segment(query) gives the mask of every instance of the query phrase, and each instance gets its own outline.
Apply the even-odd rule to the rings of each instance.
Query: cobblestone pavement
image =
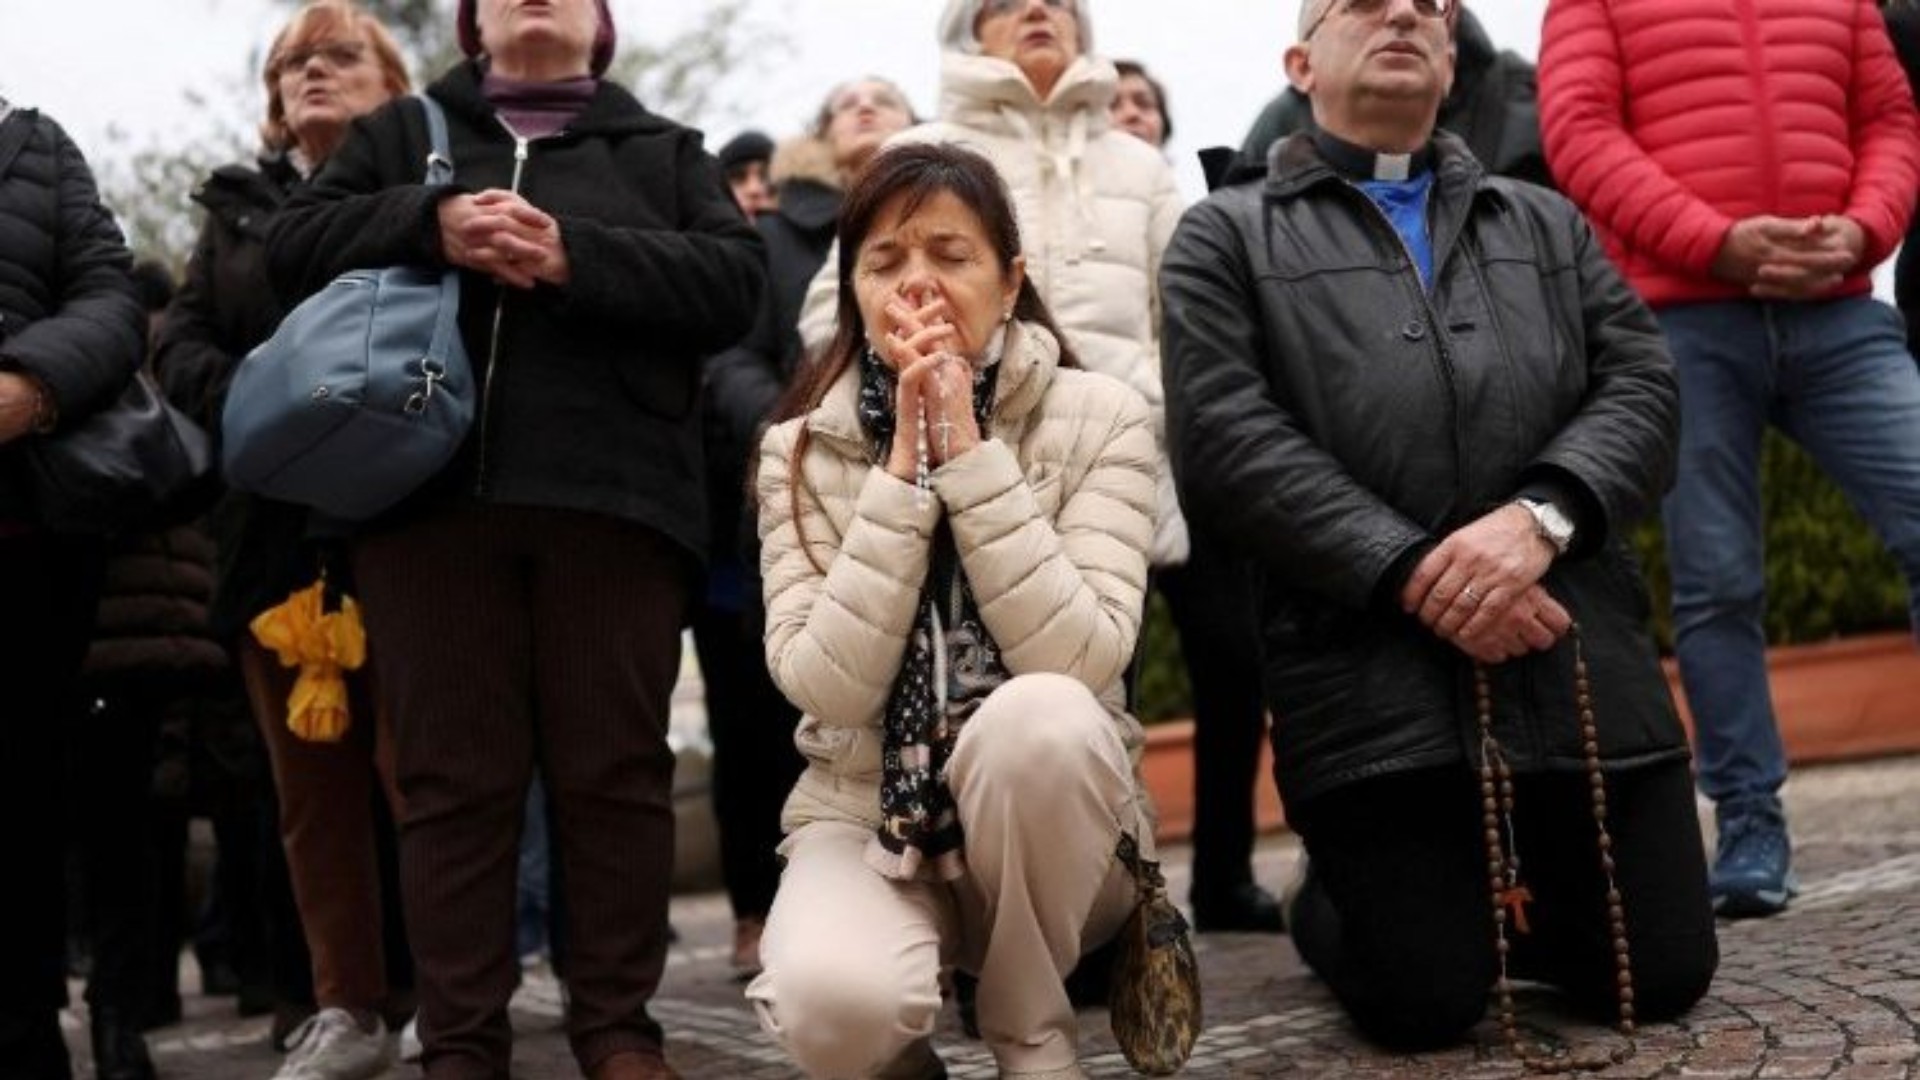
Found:
[[[1608,1077],[1762,1078],[1766,1080],[1920,1080],[1920,758],[1799,770],[1788,789],[1804,892],[1789,913],[1771,920],[1722,924],[1723,964],[1711,995],[1681,1023],[1643,1029],[1628,1059],[1593,1075]],[[1186,1075],[1198,1078],[1345,1076],[1485,1080],[1526,1075],[1499,1044],[1493,1025],[1482,1025],[1473,1044],[1418,1058],[1385,1054],[1363,1044],[1283,939],[1221,934],[1199,939],[1209,1023]],[[681,936],[655,1011],[669,1032],[671,1061],[692,1080],[796,1076],[757,1028],[726,965],[731,922],[722,897],[702,895],[676,899],[672,916]],[[228,1002],[191,999],[188,1021],[151,1036],[162,1075],[173,1080],[267,1080],[276,1066],[263,1020],[234,1020]],[[535,977],[516,998],[517,1076],[533,1080],[576,1076],[559,1030],[560,1002],[552,980]],[[1626,1048],[1620,1035],[1557,1012],[1552,994],[1540,990],[1517,996],[1523,1024],[1537,1037],[1599,1061]],[[996,1075],[983,1046],[962,1036],[950,1011],[938,1044],[956,1080]],[[1087,1071],[1093,1077],[1131,1076],[1107,1035],[1104,1012],[1082,1013]],[[1260,878],[1276,889],[1292,871],[1298,846],[1286,836],[1265,841],[1258,856]],[[1184,895],[1183,851],[1170,852],[1176,895]],[[81,1018],[67,1017],[76,1055],[86,1052]]]

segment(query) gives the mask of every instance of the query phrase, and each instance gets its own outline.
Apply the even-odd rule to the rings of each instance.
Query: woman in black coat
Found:
[[[349,269],[403,263],[462,271],[460,325],[479,386],[479,410],[462,452],[434,480],[354,541],[354,570],[383,702],[394,723],[401,799],[403,888],[416,962],[428,1076],[507,1076],[511,1038],[506,1006],[519,978],[512,938],[517,836],[536,759],[552,803],[568,918],[569,1034],[580,1068],[595,1078],[669,1077],[660,1030],[645,1010],[664,968],[673,830],[668,704],[707,537],[698,400],[701,360],[747,333],[765,277],[757,237],[739,213],[698,133],[650,113],[604,73],[615,33],[604,3],[564,0],[542,5],[466,0],[456,17],[469,57],[428,89],[446,110],[456,184],[429,188],[420,181],[428,140],[420,107],[404,101],[360,121],[312,185],[296,195],[269,232],[268,269],[276,290],[295,300]]]
[[[769,678],[764,657],[755,527],[745,504],[747,470],[765,421],[802,359],[797,324],[802,299],[832,244],[847,183],[890,135],[918,122],[900,89],[885,79],[867,76],[833,88],[806,135],[780,144],[772,158],[772,177],[779,191],[779,206],[755,221],[766,247],[769,284],[752,334],[707,362],[704,399],[711,549],[707,590],[694,622],[695,643],[704,682],[709,729],[714,748],[712,789],[725,885],[736,920],[732,964],[743,979],[759,972],[759,940],[779,879],[780,808],[804,765],[790,738],[800,716]]]
[[[307,971],[289,970],[301,957],[276,949],[273,977],[279,1024],[290,1050],[280,1075],[374,1076],[391,1065],[395,1040],[386,1023],[406,1013],[405,988],[411,977],[394,894],[393,835],[379,719],[370,697],[370,669],[347,675],[351,721],[343,738],[313,742],[289,730],[289,700],[298,674],[248,630],[254,618],[315,581],[326,563],[340,564],[334,545],[311,540],[307,509],[235,492],[225,495],[209,518],[218,553],[211,630],[233,653],[271,767],[280,843],[298,922],[278,903],[270,904],[268,918],[304,939]],[[208,213],[180,294],[168,311],[154,363],[171,398],[217,432],[234,371],[244,356],[271,333],[287,309],[264,281],[265,236],[276,211],[338,150],[350,122],[411,88],[394,39],[374,17],[348,0],[309,0],[275,36],[263,68],[268,112],[261,130],[264,153],[256,168],[232,165],[217,170],[193,195]],[[267,853],[262,884],[271,899],[284,897],[277,853]],[[294,1027],[304,997],[310,971],[314,1016]],[[343,592],[351,587],[336,564],[328,582]]]
[[[26,455],[36,440],[58,437],[114,398],[142,361],[144,317],[128,274],[129,255],[79,150],[55,121],[0,101],[0,695],[0,850],[7,852],[7,885],[0,889],[0,925],[7,928],[10,949],[0,965],[0,1075],[62,1080],[71,1074],[57,1015],[66,1002],[63,843],[60,814],[67,711],[93,619],[105,547],[98,538],[57,536],[46,529],[26,474]]]

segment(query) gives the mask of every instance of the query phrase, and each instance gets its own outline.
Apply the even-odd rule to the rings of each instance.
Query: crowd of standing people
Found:
[[[192,193],[204,223],[183,277],[133,261],[77,147],[49,117],[0,102],[0,674],[0,814],[17,883],[0,892],[16,951],[0,969],[0,1080],[63,1080],[72,1073],[58,1015],[82,958],[96,1076],[153,1080],[144,1032],[178,1019],[186,815],[212,816],[220,853],[194,946],[203,985],[273,1019],[280,1080],[363,1080],[407,1059],[433,1078],[506,1078],[513,1053],[508,1009],[531,939],[552,948],[574,1059],[591,1080],[677,1077],[650,1007],[667,961],[674,832],[668,709],[688,628],[705,681],[733,967],[765,1033],[810,1077],[944,1077],[931,1037],[950,998],[1008,1078],[1075,1080],[1083,1003],[1194,991],[1129,947],[1185,948],[1184,919],[1141,932],[1157,898],[1156,812],[1140,778],[1136,683],[1149,596],[1164,596],[1190,675],[1196,724],[1191,930],[1285,934],[1367,1038],[1413,1052],[1456,1043],[1493,1008],[1519,1056],[1511,979],[1538,980],[1622,1031],[1678,1016],[1706,994],[1719,960],[1714,918],[1777,914],[1798,891],[1780,790],[1788,774],[1763,662],[1759,439],[1773,425],[1812,452],[1896,556],[1920,613],[1920,380],[1902,311],[1872,298],[1869,274],[1920,227],[1920,9],[1909,0],[1549,0],[1538,68],[1498,44],[1461,0],[1303,0],[1281,91],[1238,147],[1202,154],[1212,194],[1190,207],[1173,182],[1169,91],[1145,65],[1095,51],[1096,0],[948,0],[935,25],[941,99],[927,118],[888,79],[852,72],[790,138],[743,132],[717,150],[607,77],[619,34],[606,0],[461,0],[452,18],[463,58],[417,92],[393,35],[353,0],[306,0],[267,46],[259,158],[217,169]],[[452,275],[476,415],[454,455],[400,503],[357,523],[208,475],[130,525],[75,531],[41,459],[94,440],[145,386],[219,451],[235,378],[293,309],[346,273],[396,265]],[[1660,513],[1691,741],[1661,673],[1630,531]],[[1252,874],[1261,745],[1306,856],[1284,890]],[[1895,292],[1920,297],[1920,255],[1904,247]],[[65,799],[86,806],[71,837],[46,822]],[[1714,803],[1716,850],[1705,851],[1694,793]],[[1129,1030],[1122,1048],[1181,1035]]]

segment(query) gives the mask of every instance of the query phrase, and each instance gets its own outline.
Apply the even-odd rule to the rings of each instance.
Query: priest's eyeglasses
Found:
[[[1377,16],[1387,9],[1395,0],[1329,0],[1301,37],[1302,42],[1310,39],[1331,14],[1337,9],[1358,17],[1364,18]],[[1458,0],[1413,0],[1413,7],[1416,13],[1426,18],[1449,18],[1458,6]]]

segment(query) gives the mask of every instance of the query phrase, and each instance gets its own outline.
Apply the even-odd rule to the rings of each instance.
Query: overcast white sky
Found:
[[[211,120],[186,102],[189,89],[212,97],[203,108],[227,117],[228,126],[252,125],[263,108],[252,80],[238,97],[235,84],[248,75],[248,59],[270,39],[287,10],[266,0],[0,0],[0,93],[18,105],[38,106],[66,125],[90,157],[112,156],[120,146],[106,137],[114,124],[136,145],[206,130]],[[1097,53],[1142,59],[1168,86],[1176,128],[1172,155],[1190,197],[1202,193],[1193,150],[1223,143],[1237,146],[1258,109],[1281,85],[1280,55],[1291,36],[1299,0],[1081,0],[1091,15]],[[799,129],[832,84],[852,75],[871,71],[897,80],[924,115],[936,108],[937,60],[935,25],[943,0],[749,0],[753,18],[783,30],[795,48],[749,80],[735,80],[731,104],[753,124],[778,137]],[[612,0],[622,38],[661,40],[687,25],[704,6],[703,0]],[[1469,0],[1498,43],[1534,56],[1545,0]],[[711,146],[734,133],[732,123],[709,133]]]

